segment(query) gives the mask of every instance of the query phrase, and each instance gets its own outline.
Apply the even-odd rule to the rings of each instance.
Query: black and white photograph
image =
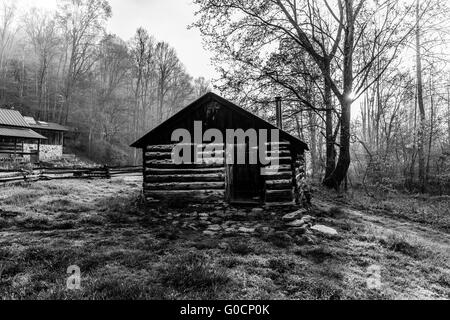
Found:
[[[450,300],[450,0],[0,0],[0,300],[113,300],[165,302],[166,319],[249,318],[275,319],[285,304],[319,300]]]

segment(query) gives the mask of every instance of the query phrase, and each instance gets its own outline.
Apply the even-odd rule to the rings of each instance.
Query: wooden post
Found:
[[[107,180],[108,179],[112,178],[111,177],[110,170],[108,166],[106,164],[104,167]]]
[[[40,139],[38,139],[37,155],[37,161],[39,164],[40,158]]]

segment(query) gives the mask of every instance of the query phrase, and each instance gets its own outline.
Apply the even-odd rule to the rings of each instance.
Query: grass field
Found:
[[[207,220],[202,207],[186,209],[161,209],[145,207],[140,198],[141,181],[116,179],[111,180],[63,181],[51,181],[1,187],[0,200],[0,298],[5,299],[321,299],[450,299],[450,228],[450,200],[446,198],[426,199],[404,195],[385,195],[381,198],[373,198],[357,193],[338,199],[333,193],[320,189],[314,193],[316,204],[309,214],[316,218],[316,222],[337,229],[338,236],[330,236],[308,231],[308,237],[289,235],[280,219],[282,213],[275,211],[254,213],[234,210],[231,216],[219,206],[207,209],[209,213]],[[66,289],[67,267],[75,264],[81,269],[81,290]],[[372,289],[366,285],[373,265],[380,267],[380,286]],[[231,227],[226,232],[204,233],[208,219],[215,225]],[[236,230],[240,225],[249,227],[253,231],[244,233]]]

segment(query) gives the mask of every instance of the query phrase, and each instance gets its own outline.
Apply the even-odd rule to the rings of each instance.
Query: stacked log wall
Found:
[[[156,202],[167,202],[171,204],[182,204],[188,202],[223,202],[225,194],[225,169],[223,151],[223,145],[216,145],[217,154],[212,158],[208,158],[202,159],[202,163],[175,164],[172,159],[172,152],[174,145],[148,145],[144,150],[143,158],[144,164],[144,183],[143,188],[145,197],[147,201]],[[204,145],[200,145],[200,152],[204,152]]]
[[[281,141],[277,143],[267,143],[268,147],[267,153],[270,159],[274,160],[278,160],[279,165],[275,167],[265,166],[269,173],[274,172],[271,174],[264,175],[265,181],[265,203],[292,203],[294,199],[294,195],[293,172],[291,149],[290,143]]]
[[[226,199],[227,185],[232,182],[227,180],[226,171],[224,145],[216,146],[216,153],[214,158],[203,159],[202,163],[176,164],[172,161],[172,152],[174,145],[150,145],[145,148],[143,156],[144,166],[144,176],[143,189],[146,200],[153,202],[166,202],[182,204],[188,202],[213,202],[218,203],[228,200],[229,194]],[[264,203],[298,203],[301,192],[301,181],[304,177],[304,166],[303,155],[294,155],[289,142],[278,142],[276,148],[269,142],[267,154],[271,160],[278,160],[278,167],[265,166],[273,173],[264,176]]]

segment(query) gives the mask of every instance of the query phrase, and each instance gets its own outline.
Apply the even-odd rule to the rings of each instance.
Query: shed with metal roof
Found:
[[[33,130],[19,111],[8,109],[0,109],[0,157],[1,163],[8,163],[12,161],[25,161],[27,157],[31,162],[35,162],[39,161],[39,155],[41,142],[47,139],[45,136]],[[35,147],[29,147],[30,145]]]

